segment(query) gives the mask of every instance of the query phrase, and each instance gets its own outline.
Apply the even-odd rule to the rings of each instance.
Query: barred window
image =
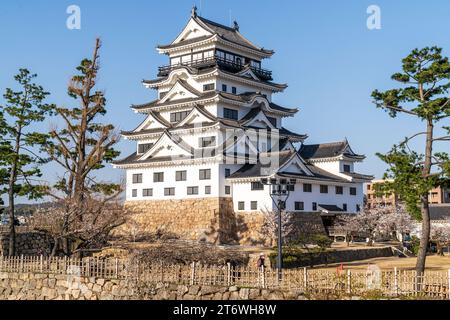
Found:
[[[199,193],[199,188],[196,186],[192,187],[187,187],[187,195],[198,195]]]
[[[133,189],[132,192],[132,197],[135,198],[137,197],[137,189]]]
[[[153,181],[156,182],[164,182],[164,173],[162,172],[158,172],[153,174]]]
[[[174,196],[175,194],[175,188],[165,188],[164,191],[164,195],[167,196]]]
[[[215,84],[213,83],[209,83],[211,84],[207,84],[203,85],[203,91],[211,91],[215,89]]]
[[[205,186],[205,194],[209,195],[210,193],[211,195],[211,186]]]
[[[233,109],[226,108],[225,107],[223,111],[224,115],[224,119],[225,118],[233,120],[238,120],[238,111]]]
[[[173,123],[179,122],[183,120],[189,115],[190,111],[181,111],[183,112],[179,112],[171,113],[170,116],[170,122]]]
[[[133,184],[137,184],[142,183],[143,177],[143,175],[141,174],[133,174],[132,179]]]
[[[143,189],[143,197],[152,197],[153,195],[153,189]]]
[[[324,193],[322,194],[328,193],[328,186],[326,185],[320,185],[320,193]]]
[[[303,192],[312,192],[312,185],[310,184],[303,184]]]
[[[350,195],[356,195],[357,193],[357,189],[354,187],[350,187]]]
[[[337,194],[341,194],[342,196],[343,192],[343,187],[341,186],[336,186],[336,191],[335,189],[336,193]]]
[[[176,171],[176,181],[186,181],[187,179],[187,171]]]
[[[264,186],[261,182],[257,181],[259,182],[252,182],[251,185],[251,190],[253,191],[260,190],[264,190]]]
[[[202,180],[210,180],[211,178],[211,169],[200,169],[199,172],[199,179]]]
[[[304,202],[295,202],[295,209],[296,211],[300,211],[304,210]]]
[[[257,210],[258,206],[258,202],[256,201],[251,201],[251,210]]]
[[[238,202],[238,210],[245,210],[245,202]]]

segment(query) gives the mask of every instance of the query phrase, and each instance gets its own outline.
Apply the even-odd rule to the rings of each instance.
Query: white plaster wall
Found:
[[[356,212],[356,205],[359,204],[361,209],[363,206],[363,189],[362,184],[351,184],[344,186],[343,195],[337,195],[335,192],[335,186],[340,184],[327,184],[329,187],[328,193],[324,194],[320,193],[320,184],[312,184],[312,193],[304,192],[302,182],[295,185],[295,191],[291,192],[286,205],[287,211],[294,211],[295,207],[295,202],[304,202],[304,211],[313,211],[312,204],[315,201],[318,205],[321,204],[336,205],[341,208],[345,202],[346,203],[348,212]],[[238,211],[238,202],[243,201],[247,204],[244,211],[250,211],[250,201],[258,201],[258,209],[259,211],[272,207],[272,202],[269,191],[269,187],[266,185],[264,190],[252,191],[250,182],[243,183],[233,183],[233,199],[235,211]],[[357,187],[357,195],[355,196],[350,195],[349,187]]]
[[[211,163],[212,164],[204,164],[160,167],[137,169],[128,169],[126,175],[127,182],[126,195],[126,200],[163,200],[210,197],[218,197],[219,193],[218,177],[219,173],[219,165]],[[199,169],[211,169],[211,180],[199,180]],[[164,182],[154,183],[153,180],[153,172],[164,172]],[[176,171],[182,171],[187,170],[187,181],[176,181]],[[143,182],[139,184],[132,184],[132,178],[133,174],[138,174],[143,173]],[[192,186],[199,186],[199,194],[187,196],[187,188]],[[175,187],[175,196],[164,196],[164,188]],[[148,189],[153,188],[153,197],[142,197],[142,189]],[[206,196],[205,192],[205,186],[211,186],[211,194]],[[132,189],[138,189],[138,197],[134,198],[132,196]]]

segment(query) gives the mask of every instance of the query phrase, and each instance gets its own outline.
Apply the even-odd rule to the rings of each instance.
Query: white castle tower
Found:
[[[194,7],[189,21],[183,30],[170,45],[158,46],[158,52],[169,56],[169,65],[160,67],[157,80],[143,80],[144,87],[158,90],[158,100],[132,107],[134,111],[144,115],[145,119],[136,129],[122,133],[125,138],[136,142],[136,152],[115,164],[115,168],[126,169],[126,203],[137,212],[136,218],[146,231],[163,230],[191,239],[205,238],[210,241],[226,242],[234,240],[256,243],[265,235],[258,234],[263,210],[274,210],[269,188],[261,183],[262,178],[275,178],[293,181],[285,210],[305,216],[312,215],[316,217],[358,212],[363,204],[363,184],[373,177],[354,173],[354,163],[362,161],[364,157],[353,152],[347,141],[317,145],[304,145],[307,135],[292,132],[283,127],[283,118],[295,116],[299,109],[282,107],[272,101],[272,94],[284,91],[287,85],[273,82],[272,72],[262,68],[263,59],[271,57],[274,52],[255,45],[242,35],[236,22],[232,28],[199,17]]]

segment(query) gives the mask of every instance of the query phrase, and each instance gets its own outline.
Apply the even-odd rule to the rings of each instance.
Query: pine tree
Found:
[[[36,124],[45,120],[47,115],[51,114],[54,106],[44,102],[49,94],[40,86],[32,81],[38,76],[25,69],[20,69],[18,74],[14,78],[20,87],[17,92],[8,87],[3,96],[6,102],[1,108],[0,131],[2,138],[0,145],[1,152],[0,161],[0,179],[7,179],[1,193],[8,193],[9,233],[9,255],[13,256],[16,252],[15,215],[15,197],[24,196],[31,200],[43,197],[45,189],[38,179],[41,175],[40,166],[47,161],[40,153],[48,138],[48,134],[38,132],[31,130]]]
[[[376,106],[385,110],[394,118],[400,113],[412,116],[424,123],[424,130],[404,139],[401,143],[395,145],[389,153],[377,155],[388,164],[389,168],[385,175],[386,179],[393,179],[393,182],[378,186],[379,192],[395,192],[405,203],[410,214],[422,221],[422,230],[419,253],[417,258],[416,269],[419,276],[423,274],[425,270],[426,254],[430,237],[430,219],[428,193],[434,187],[447,185],[450,177],[450,162],[447,152],[435,152],[436,142],[450,142],[450,136],[436,137],[436,127],[450,116],[450,97],[446,96],[450,88],[450,64],[447,57],[441,56],[442,49],[437,47],[428,47],[421,49],[414,49],[402,62],[402,72],[393,74],[391,78],[403,85],[401,88],[393,89],[382,92],[375,90],[372,94]],[[425,148],[423,153],[416,151],[409,145],[410,141],[424,136]],[[442,126],[443,130],[450,134],[449,127]]]

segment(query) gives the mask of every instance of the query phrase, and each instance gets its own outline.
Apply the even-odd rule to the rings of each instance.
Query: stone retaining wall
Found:
[[[16,255],[18,256],[22,255],[29,256],[37,256],[42,255],[46,256],[50,255],[52,248],[54,242],[52,238],[47,234],[39,232],[16,232]],[[7,255],[9,250],[9,234],[5,233],[0,233],[0,255]]]
[[[134,281],[80,277],[61,275],[30,273],[10,273],[0,272],[0,300],[133,300],[137,299],[144,300],[269,300],[288,299],[293,300],[297,299],[302,300],[306,299],[301,291],[288,291],[284,292],[276,290],[240,288],[235,286],[229,287],[165,284],[166,283],[152,283],[139,286]]]

